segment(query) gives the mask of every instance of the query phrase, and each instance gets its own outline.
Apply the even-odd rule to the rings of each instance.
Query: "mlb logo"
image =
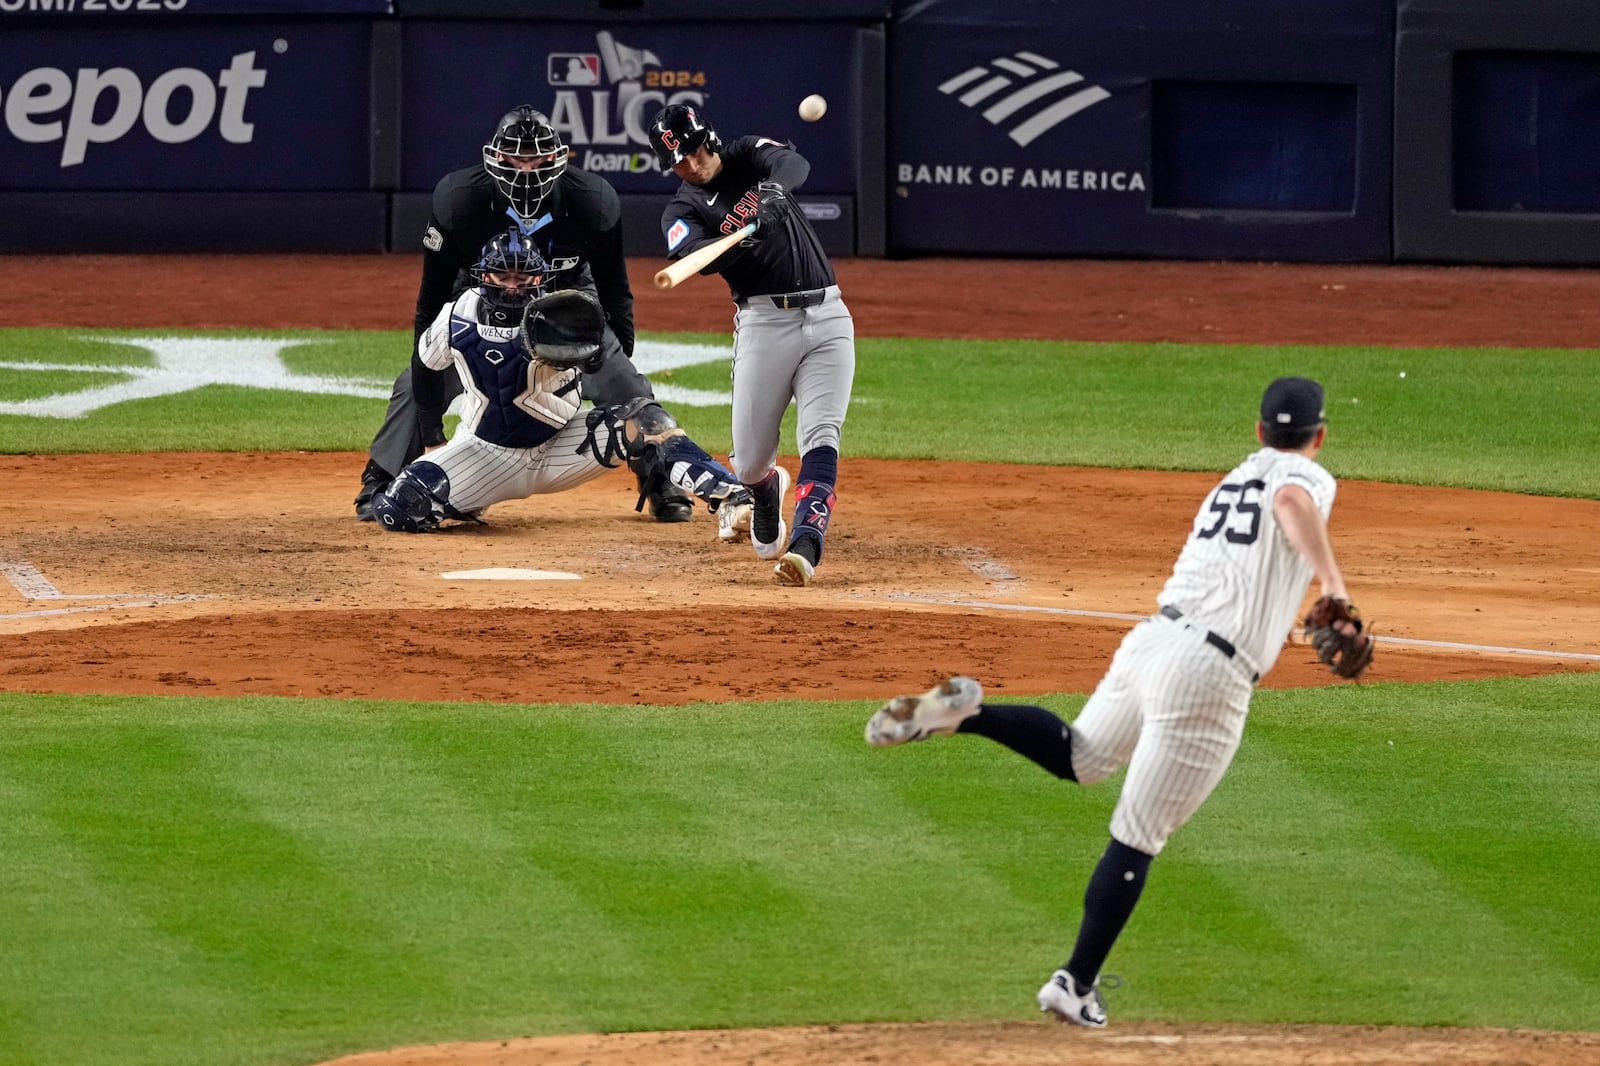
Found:
[[[547,55],[547,81],[551,86],[564,87],[597,86],[600,82],[600,57],[595,53],[552,53]]]

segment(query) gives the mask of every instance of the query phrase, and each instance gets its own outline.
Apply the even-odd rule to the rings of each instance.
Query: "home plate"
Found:
[[[447,572],[440,575],[443,579],[456,580],[505,580],[552,581],[581,580],[581,575],[575,573],[534,569],[497,567],[473,570]]]

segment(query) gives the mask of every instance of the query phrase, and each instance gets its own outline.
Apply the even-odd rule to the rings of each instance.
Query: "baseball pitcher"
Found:
[[[1322,386],[1304,378],[1279,378],[1265,390],[1256,431],[1262,445],[1207,495],[1152,617],[1131,629],[1082,712],[1070,726],[1041,706],[983,702],[983,688],[972,678],[954,676],[924,695],[897,697],[872,716],[865,729],[868,743],[884,747],[958,732],[987,736],[1064,779],[1092,785],[1126,765],[1127,775],[1110,823],[1111,839],[1086,888],[1083,919],[1071,957],[1036,994],[1040,1008],[1079,1026],[1103,1028],[1107,1017],[1097,984],[1102,965],[1140,897],[1150,864],[1173,832],[1193,815],[1221,779],[1237,750],[1255,685],[1275,662],[1313,574],[1323,592],[1305,623],[1321,658],[1338,676],[1359,677],[1372,658],[1372,642],[1349,598],[1325,529],[1337,486],[1315,459],[1326,438]]]

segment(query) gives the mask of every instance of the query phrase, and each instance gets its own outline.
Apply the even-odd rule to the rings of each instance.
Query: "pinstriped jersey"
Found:
[[[1189,620],[1231,641],[1263,676],[1271,669],[1288,635],[1313,574],[1311,564],[1289,542],[1276,519],[1272,504],[1279,489],[1292,483],[1307,491],[1326,521],[1336,494],[1336,480],[1315,461],[1299,453],[1263,447],[1230,472],[1201,505],[1190,535],[1158,600],[1159,605],[1175,607]]]
[[[509,448],[532,448],[544,444],[577,415],[581,400],[578,370],[553,368],[532,360],[524,344],[520,323],[505,327],[484,325],[478,321],[480,293],[470,288],[444,309],[418,340],[418,356],[425,366],[438,371],[454,365],[464,386],[462,423],[457,432],[466,432],[489,443]]]

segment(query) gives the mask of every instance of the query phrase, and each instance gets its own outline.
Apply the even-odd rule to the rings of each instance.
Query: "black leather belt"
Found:
[[[827,288],[781,294],[771,294],[764,297],[772,302],[775,307],[786,310],[803,309],[818,305],[824,302],[827,296]]]
[[[1230,659],[1236,657],[1237,649],[1229,640],[1207,629],[1203,634],[1206,642],[1219,650]],[[1168,606],[1162,606],[1159,612],[1161,616],[1174,621],[1180,621],[1184,616],[1183,612],[1174,607]],[[1252,683],[1260,678],[1257,672],[1252,678]]]

